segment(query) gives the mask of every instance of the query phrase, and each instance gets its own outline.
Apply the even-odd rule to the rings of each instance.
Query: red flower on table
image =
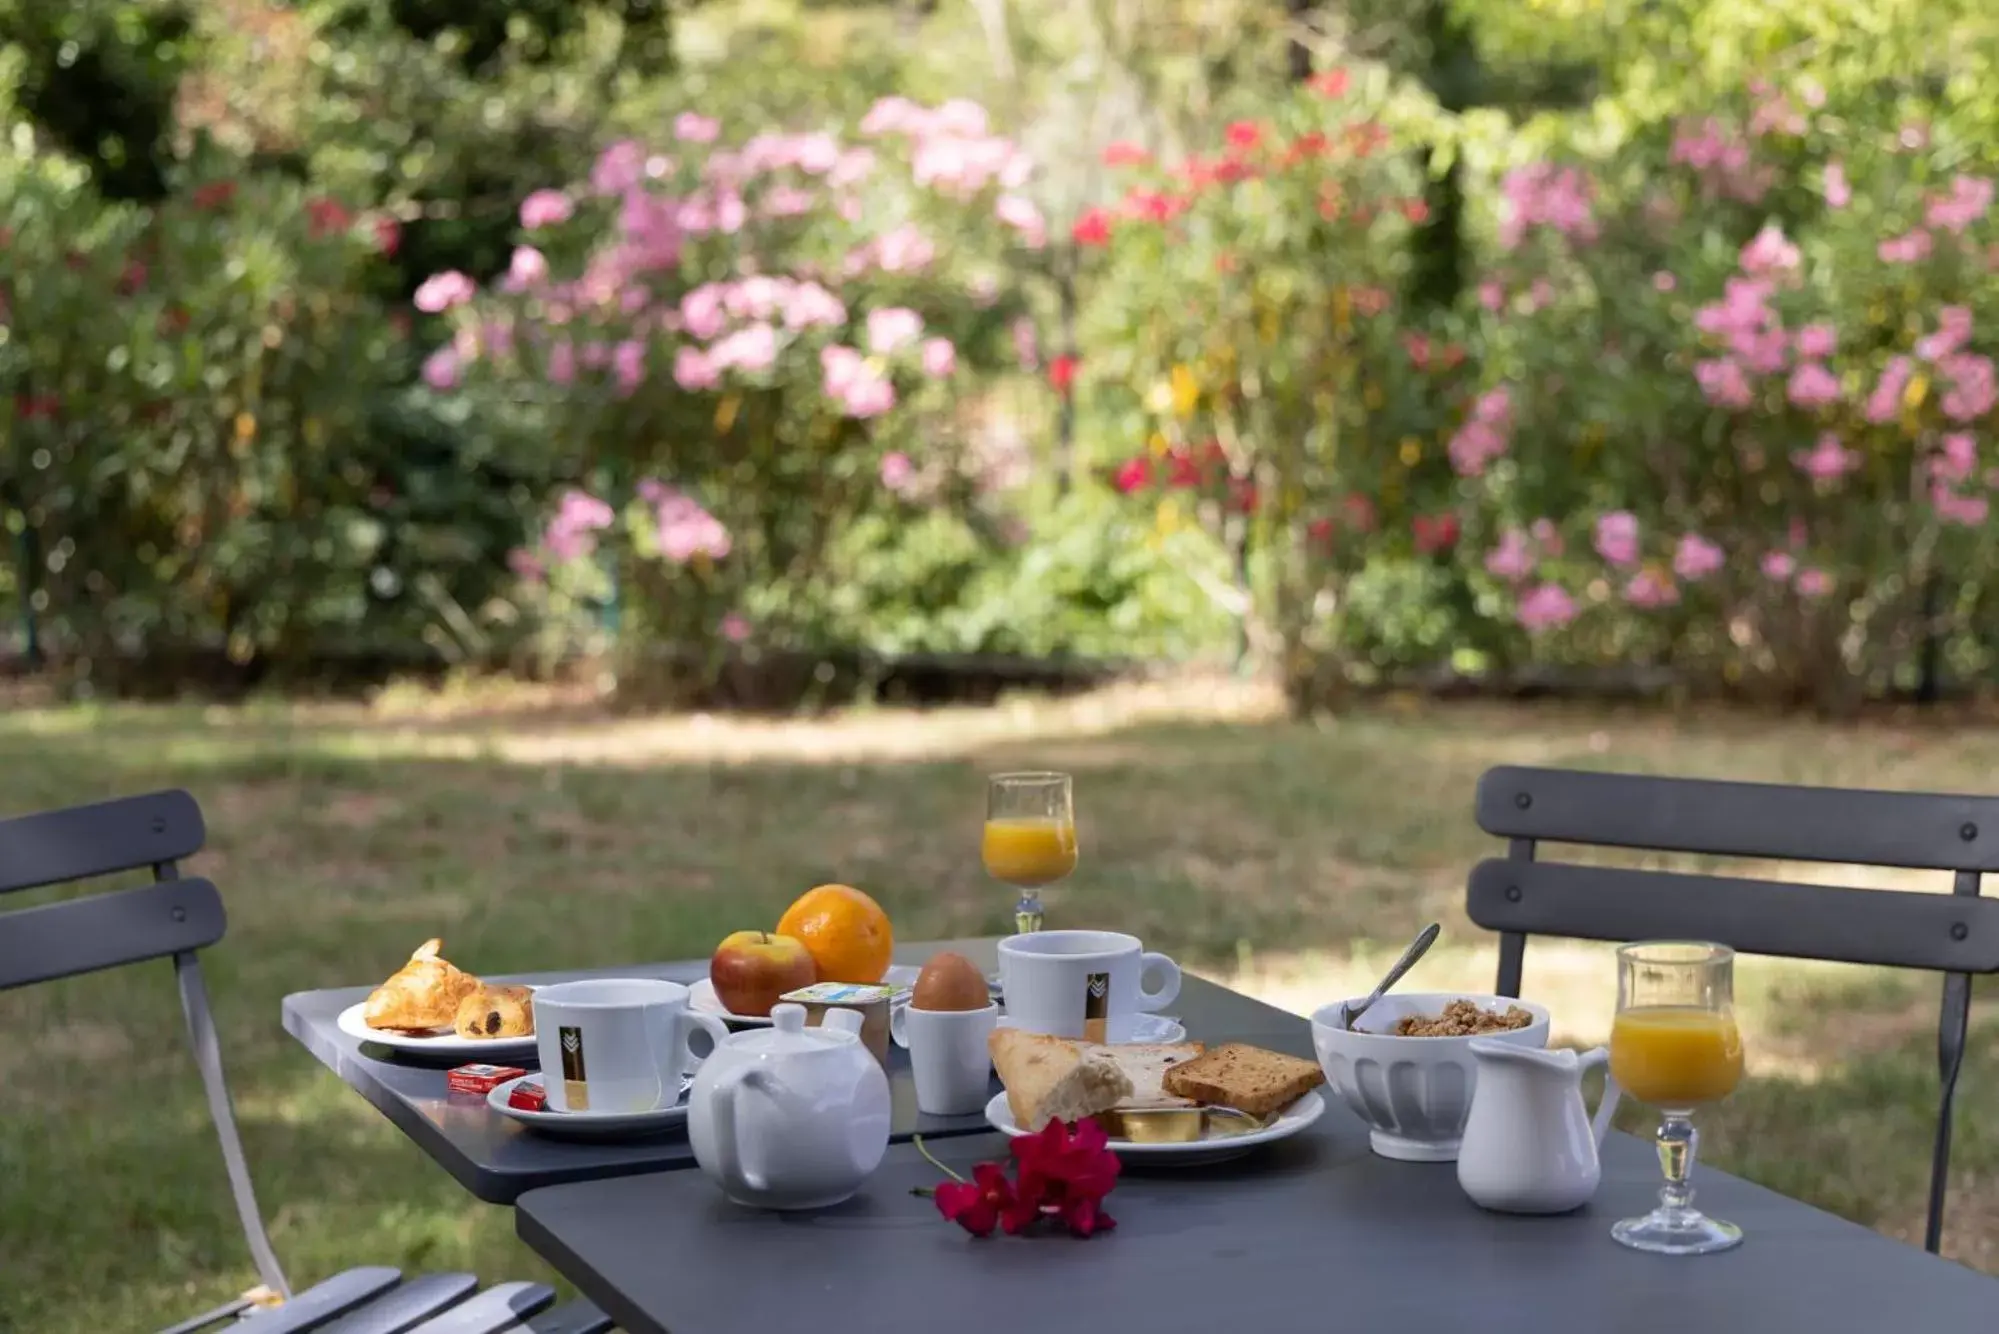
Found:
[[[1103,1198],[1114,1188],[1121,1164],[1108,1147],[1108,1136],[1094,1121],[1085,1120],[1073,1126],[1055,1120],[1035,1134],[1014,1138],[1010,1148],[1017,1174],[1009,1179],[1004,1163],[978,1163],[969,1182],[959,1177],[917,1194],[930,1194],[941,1216],[979,1237],[989,1237],[996,1227],[1008,1235],[1021,1235],[1043,1220],[1061,1224],[1074,1236],[1085,1238],[1116,1227],[1115,1220],[1103,1210]],[[919,1140],[918,1150],[929,1156]]]
[[[945,1219],[957,1223],[976,1236],[988,1236],[1004,1217],[1019,1211],[1012,1184],[1000,1163],[982,1163],[974,1167],[974,1182],[955,1181],[938,1184],[933,1197],[939,1212]],[[1019,1231],[1018,1227],[1008,1227],[1010,1233]]]

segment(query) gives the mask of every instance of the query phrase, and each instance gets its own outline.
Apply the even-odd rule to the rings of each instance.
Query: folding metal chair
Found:
[[[201,849],[206,827],[196,802],[185,791],[169,791],[0,821],[0,894],[150,868],[153,884],[0,914],[0,991],[160,958],[171,958],[185,1017],[238,1213],[263,1289],[170,1327],[164,1334],[185,1334],[223,1324],[247,1334],[530,1334],[603,1334],[613,1322],[585,1302],[548,1311],[556,1293],[546,1284],[507,1282],[481,1292],[474,1274],[427,1275],[406,1281],[394,1267],[356,1267],[294,1294],[275,1256],[260,1215],[234,1118],[197,951],[222,940],[227,922],[219,893],[208,880],[180,877],[178,862]]]
[[[1999,972],[1999,901],[1981,898],[1981,874],[1999,869],[1999,798],[1807,787],[1500,766],[1481,776],[1475,814],[1482,830],[1511,840],[1508,857],[1481,862],[1470,874],[1466,906],[1474,923],[1501,934],[1497,992],[1518,997],[1528,935],[1625,942],[1642,939],[1708,939],[1748,953],[1935,971],[1944,974],[1938,1046],[1941,1093],[1934,1142],[1925,1247],[1938,1252],[1943,1228],[1954,1098],[1965,1051],[1973,975]],[[1820,862],[1954,872],[1949,896],[1536,861],[1539,841],[1741,858]]]

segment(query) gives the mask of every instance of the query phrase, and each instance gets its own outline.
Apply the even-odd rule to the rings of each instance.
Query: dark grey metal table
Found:
[[[685,1131],[632,1141],[602,1144],[562,1142],[540,1137],[489,1110],[482,1095],[454,1094],[447,1089],[445,1065],[409,1063],[391,1049],[363,1042],[337,1030],[337,1015],[366,996],[371,986],[294,993],[282,1001],[282,1026],[312,1054],[371,1103],[481,1201],[511,1204],[524,1190],[694,1166]],[[1175,1010],[1198,1038],[1206,1033],[1249,1034],[1298,1022],[1284,1012],[1190,977]],[[906,1052],[891,1046],[892,1136],[901,1142],[920,1132],[926,1139],[987,1132],[983,1116],[936,1118],[918,1113]],[[706,976],[706,960],[520,975],[492,979],[545,984],[585,977],[656,977],[685,982]],[[920,964],[941,949],[956,949],[987,970],[995,965],[996,937],[977,940],[911,943],[897,948],[897,962]],[[513,1062],[535,1068],[534,1060]],[[1310,1055],[1308,1036],[1301,1054]]]
[[[865,1329],[871,1334],[996,1334],[1137,1331],[1153,1334],[1375,1333],[1584,1334],[1841,1334],[1988,1329],[1999,1319],[1999,1282],[1724,1173],[1698,1172],[1698,1204],[1745,1227],[1746,1244],[1724,1255],[1675,1259],[1632,1253],[1609,1240],[1609,1224],[1654,1203],[1659,1165],[1649,1145],[1619,1133],[1607,1145],[1604,1183],[1593,1203],[1568,1217],[1526,1218],[1486,1214],[1462,1196],[1453,1165],[1394,1163],[1371,1154],[1362,1124],[1337,1107],[1306,1133],[1224,1166],[1125,1173],[1106,1204],[1119,1226],[1101,1238],[972,1239],[910,1190],[936,1184],[941,1175],[908,1144],[895,1146],[855,1200],[815,1214],[767,1214],[730,1204],[700,1173],[657,1175],[530,1191],[516,1202],[518,1235],[631,1334],[798,1334]],[[969,1178],[971,1164],[1005,1155],[1004,1139],[986,1134],[930,1145],[938,1158]],[[1272,1031],[1230,1034],[1267,1045],[1309,1049],[1309,1026],[1293,1017]]]

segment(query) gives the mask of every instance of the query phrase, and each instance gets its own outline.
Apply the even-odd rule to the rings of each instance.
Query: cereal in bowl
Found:
[[[1407,1015],[1399,1019],[1391,1031],[1393,1035],[1407,1037],[1461,1037],[1516,1030],[1528,1027],[1533,1021],[1532,1013],[1517,1005],[1510,1005],[1503,1014],[1480,1008],[1474,1001],[1451,1000],[1437,1016]]]

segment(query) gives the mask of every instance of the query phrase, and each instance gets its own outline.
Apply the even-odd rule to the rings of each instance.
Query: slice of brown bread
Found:
[[[1167,1069],[1162,1078],[1164,1092],[1206,1104],[1227,1106],[1253,1116],[1264,1116],[1288,1105],[1326,1080],[1317,1063],[1238,1043],[1229,1043]]]

